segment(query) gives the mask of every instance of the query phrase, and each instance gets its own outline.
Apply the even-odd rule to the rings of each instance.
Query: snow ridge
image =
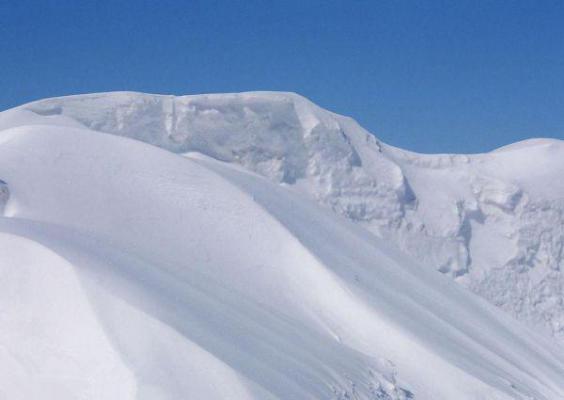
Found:
[[[550,338],[533,331],[435,271],[435,268],[533,325],[559,332],[561,281],[562,237],[562,182],[546,187],[546,175],[562,169],[562,143],[554,140],[476,156],[412,154],[383,144],[351,120],[323,110],[293,93],[255,93],[175,97],[128,93],[108,93],[43,100],[0,113],[0,173],[3,210],[0,226],[0,398],[168,399],[189,398],[221,399],[494,400],[556,400],[564,397],[564,350]]]
[[[179,153],[198,152],[219,160],[239,165],[278,183],[287,185],[384,238],[391,240],[427,267],[441,271],[518,318],[559,338],[564,338],[564,279],[561,272],[564,265],[563,203],[564,185],[559,176],[564,169],[564,141],[537,139],[510,145],[489,154],[469,155],[423,155],[404,151],[384,144],[352,120],[324,110],[302,97],[293,93],[261,92],[173,97],[126,92],[113,93],[72,96],[38,101],[4,113],[0,121],[0,126],[15,126],[13,114],[31,113],[37,122],[86,127],[93,130],[134,138]]]

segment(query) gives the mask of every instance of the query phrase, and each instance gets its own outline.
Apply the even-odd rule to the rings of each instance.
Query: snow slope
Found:
[[[379,141],[352,120],[329,112],[294,94],[265,92],[174,97],[125,92],[73,96],[43,100],[0,113],[0,129],[22,125],[37,124],[77,127],[134,138],[177,153],[200,152],[213,158],[241,166],[302,193],[395,244],[430,269],[441,271],[534,328],[564,340],[564,182],[561,178],[564,167],[564,141],[539,139],[515,144],[491,153],[475,155],[421,155],[391,147]]]
[[[479,235],[501,235],[526,201],[548,200],[539,178],[532,175],[513,180],[521,195],[497,181],[480,183],[481,191],[467,192],[459,173],[481,178],[484,170],[495,170],[498,181],[526,166],[522,160],[515,166],[515,148],[473,158],[413,155],[381,144],[348,119],[330,114],[291,94],[224,95],[178,98],[119,93],[48,100],[0,113],[0,178],[4,183],[0,235],[0,398],[19,399],[364,399],[564,399],[564,349],[548,338],[530,329],[432,269],[423,268],[398,250],[388,239],[417,255],[410,234],[433,244],[430,228],[415,228],[414,220],[425,218],[448,227],[451,221],[425,204],[434,194],[441,205],[440,192],[432,187],[434,171],[446,182],[458,182],[460,193],[444,192],[445,201],[459,194],[476,196],[479,211],[496,217]],[[552,152],[560,152],[559,142],[537,144],[530,166],[550,172]],[[488,265],[480,271],[473,260],[467,273],[455,274],[463,284],[473,283],[472,272],[489,273]],[[447,236],[431,255],[438,257],[450,247]],[[313,199],[359,223],[354,224],[317,205]],[[563,188],[556,183],[549,188],[556,194]],[[529,215],[530,224],[538,224],[538,215]],[[145,143],[100,132],[142,139]],[[558,228],[549,218],[541,223]],[[181,157],[151,144],[185,155]]]

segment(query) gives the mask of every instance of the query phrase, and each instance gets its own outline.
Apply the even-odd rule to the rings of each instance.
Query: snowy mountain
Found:
[[[483,155],[418,155],[383,144],[350,119],[325,111],[298,95],[282,93],[251,93],[175,97],[119,92],[42,100],[0,113],[0,288],[0,398],[19,399],[418,399],[564,399],[564,347],[556,341],[564,337],[564,181],[564,142],[553,140],[524,141]]]

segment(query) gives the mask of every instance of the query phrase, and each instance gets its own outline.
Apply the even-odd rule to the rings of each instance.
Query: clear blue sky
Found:
[[[422,152],[479,152],[522,139],[538,136],[564,138],[564,1],[322,1],[137,1],[96,1],[2,0],[0,4],[0,110],[39,98],[89,92],[128,90],[172,94],[266,90],[294,91],[335,112],[352,116],[383,140],[391,144]]]

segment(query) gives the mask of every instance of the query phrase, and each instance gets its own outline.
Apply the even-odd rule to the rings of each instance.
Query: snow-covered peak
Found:
[[[536,139],[509,145],[490,153],[471,155],[429,155],[413,153],[384,144],[353,120],[322,109],[303,97],[292,93],[258,92],[180,96],[155,95],[130,92],[114,92],[46,99],[27,104],[0,114],[0,129],[21,125],[40,124],[83,128],[133,138],[181,154],[200,153],[218,160],[238,165],[301,193],[392,242],[428,267],[446,273],[497,305],[534,326],[564,338],[564,278],[560,271],[564,266],[564,181],[560,176],[564,170],[564,141]]]
[[[33,123],[45,123],[75,127],[79,125],[92,130],[133,138],[178,153],[198,152],[219,160],[237,164],[279,183],[296,184],[315,198],[355,220],[384,220],[391,216],[396,223],[404,212],[403,207],[412,200],[410,190],[399,167],[381,153],[378,140],[350,119],[324,110],[299,95],[291,93],[263,92],[185,96],[179,97],[126,92],[71,96],[37,101],[9,111],[0,120],[0,128],[29,123],[31,113]],[[370,195],[388,199],[389,208],[374,207],[365,201]]]
[[[562,296],[563,210],[561,183],[545,184],[563,170],[561,141],[478,155],[421,155],[386,146],[352,120],[322,109],[296,94],[260,92],[176,97],[122,92],[74,96],[43,100],[0,113],[0,297],[0,393],[12,398],[143,398],[395,400],[560,399],[564,392],[564,352],[551,338],[536,333],[437,273],[435,268],[535,327],[562,336],[564,312]]]
[[[83,126],[93,130],[135,138],[177,153],[197,151],[224,161],[235,162],[258,169],[263,173],[282,182],[293,182],[304,175],[307,164],[308,152],[323,149],[310,149],[315,140],[324,141],[330,161],[339,160],[344,157],[359,158],[352,151],[348,137],[343,131],[342,118],[318,107],[305,98],[293,93],[255,92],[232,94],[216,94],[179,97],[128,92],[115,92],[54,98],[31,103],[22,107],[18,111],[28,111],[74,127],[77,122]],[[24,124],[28,118],[24,116]],[[356,158],[352,163],[360,161]]]

